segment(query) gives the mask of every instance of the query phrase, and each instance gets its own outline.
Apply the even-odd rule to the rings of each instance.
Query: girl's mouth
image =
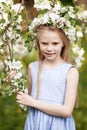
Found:
[[[44,53],[49,56],[55,55],[54,54],[54,53]]]

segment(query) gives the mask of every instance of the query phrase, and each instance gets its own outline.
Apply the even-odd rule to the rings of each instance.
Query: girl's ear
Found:
[[[63,47],[65,47],[64,41],[63,43]]]
[[[63,51],[65,48],[65,44],[62,48]]]
[[[63,44],[61,51],[61,57],[63,54],[65,49],[65,45]]]

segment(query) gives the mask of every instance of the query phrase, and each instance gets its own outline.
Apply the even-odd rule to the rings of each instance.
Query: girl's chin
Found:
[[[53,61],[57,58],[51,57],[45,57],[46,60],[51,61]]]

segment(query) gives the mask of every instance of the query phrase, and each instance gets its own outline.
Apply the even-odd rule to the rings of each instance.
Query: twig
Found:
[[[24,5],[24,0],[22,0],[21,3],[21,4],[18,10],[17,14],[19,14],[21,9],[22,5]]]
[[[52,0],[53,5],[56,5],[54,4],[58,1],[55,0]]]

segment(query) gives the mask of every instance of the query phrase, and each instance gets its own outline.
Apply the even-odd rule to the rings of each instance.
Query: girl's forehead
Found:
[[[49,43],[54,42],[63,42],[63,41],[60,36],[59,36],[57,32],[49,31],[45,31],[40,35],[39,40],[39,42],[51,42]]]
[[[46,33],[58,33],[58,31],[56,30],[44,29],[39,32]]]
[[[39,36],[41,38],[45,37],[46,38],[50,38],[48,37],[53,38],[60,38],[61,40],[61,38],[58,32],[54,31],[46,30],[43,31],[42,30]]]

